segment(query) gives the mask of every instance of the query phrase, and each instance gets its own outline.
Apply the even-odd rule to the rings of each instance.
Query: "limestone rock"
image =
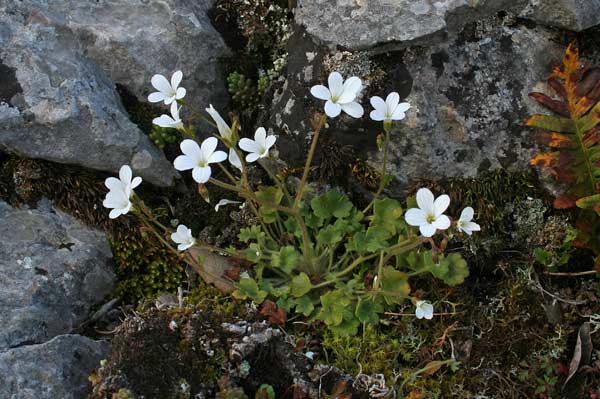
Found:
[[[530,168],[529,160],[536,150],[533,132],[521,124],[526,115],[541,111],[528,97],[528,92],[547,90],[545,81],[552,66],[561,61],[564,48],[556,39],[553,32],[541,26],[531,28],[517,23],[511,15],[491,17],[469,25],[453,39],[427,47],[413,46],[404,50],[375,55],[365,52],[332,52],[314,44],[307,33],[298,30],[291,39],[287,78],[273,98],[270,117],[262,123],[281,136],[278,147],[283,159],[299,164],[311,131],[308,119],[314,111],[323,112],[323,102],[312,97],[309,91],[312,85],[326,81],[329,71],[338,70],[346,77],[360,76],[365,86],[360,101],[365,109],[365,117],[356,120],[345,115],[332,119],[320,139],[334,138],[338,147],[349,145],[373,166],[379,169],[382,156],[376,146],[376,137],[381,131],[381,124],[371,121],[368,116],[371,109],[369,98],[374,95],[385,96],[392,91],[398,91],[402,100],[411,102],[412,108],[392,136],[389,169],[395,178],[395,191],[401,192],[416,180],[461,177],[474,177],[481,173],[499,168],[522,170]]]
[[[531,19],[539,23],[546,25],[554,26],[575,31],[581,31],[596,25],[600,24],[600,0],[530,0],[530,4],[526,7],[522,13],[523,17]]]
[[[90,390],[89,375],[99,363],[108,353],[108,343],[100,341],[95,341],[79,335],[61,335],[43,344],[23,346],[0,353],[0,397],[10,399],[77,399],[85,397]]]
[[[15,209],[0,201],[0,286],[0,326],[0,350],[26,345],[41,343],[57,335],[68,333],[89,315],[91,306],[100,301],[113,290],[115,280],[110,261],[112,256],[107,240],[103,233],[85,226],[73,218],[57,210],[52,209],[47,203],[38,209]]]
[[[218,69],[218,58],[229,53],[223,41],[211,25],[206,12],[212,1],[167,0],[61,1],[29,0],[0,3],[0,139],[0,148],[28,157],[79,165],[100,170],[115,172],[124,164],[130,164],[140,176],[157,185],[170,185],[177,173],[163,155],[129,118],[115,89],[115,84],[120,84],[143,101],[152,88],[149,79],[156,73],[167,75],[180,68],[184,73],[183,85],[189,93],[187,99],[200,107],[212,102],[220,106],[227,98],[224,82]]]
[[[295,13],[296,22],[305,26],[308,33],[328,44],[337,45],[352,49],[366,49],[377,45],[392,44],[404,47],[414,44],[430,43],[434,37],[441,39],[448,33],[456,33],[468,22],[493,14],[501,10],[522,8],[525,2],[521,0],[483,0],[479,1],[457,0],[430,1],[426,0],[299,0]]]

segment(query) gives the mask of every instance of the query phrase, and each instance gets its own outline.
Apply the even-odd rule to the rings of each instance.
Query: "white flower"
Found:
[[[164,114],[159,117],[153,119],[153,124],[157,125],[164,128],[172,128],[179,129],[183,128],[183,123],[179,115],[179,108],[177,102],[173,102],[171,106],[171,116]]]
[[[200,147],[194,140],[186,139],[180,145],[181,150],[184,155],[179,156],[174,160],[174,165],[177,170],[183,171],[192,169],[192,175],[195,181],[199,183],[206,183],[210,178],[212,170],[209,164],[221,162],[227,159],[227,154],[222,151],[215,151],[218,143],[217,137],[209,137],[202,142]]]
[[[362,88],[362,81],[357,77],[351,77],[345,81],[339,72],[332,72],[328,78],[328,82],[329,88],[322,85],[316,85],[312,87],[310,91],[313,96],[319,99],[326,100],[325,107],[325,113],[332,118],[337,117],[342,111],[355,118],[363,117],[364,111],[361,105],[355,101]]]
[[[428,188],[422,188],[417,191],[416,197],[418,208],[414,208],[408,209],[405,215],[405,219],[408,224],[412,226],[418,226],[423,237],[432,237],[435,233],[437,229],[444,230],[450,226],[450,219],[442,213],[449,207],[450,199],[448,195],[442,195],[435,199],[433,194]]]
[[[433,306],[429,303],[425,301],[419,300],[416,303],[416,305],[415,314],[418,319],[432,319],[433,317]]]
[[[237,201],[225,199],[221,199],[216,205],[215,208],[215,212],[218,212],[220,207],[230,204],[237,204],[241,203],[241,201]]]
[[[215,122],[220,135],[224,140],[231,140],[233,133],[230,127],[223,119],[213,106],[212,107],[212,103],[209,107],[205,109],[210,115]]]
[[[231,147],[229,151],[229,155],[228,159],[231,165],[232,165],[241,171],[243,169],[241,161],[236,151],[232,148]]]
[[[370,114],[370,118],[375,121],[394,120],[401,120],[405,118],[405,112],[410,108],[410,104],[406,102],[402,103],[399,103],[400,99],[398,92],[391,92],[384,101],[381,97],[375,96],[370,99],[370,102],[374,109]]]
[[[171,238],[174,242],[178,244],[177,249],[180,251],[184,251],[191,247],[195,245],[196,241],[192,235],[192,231],[184,225],[178,225],[176,232],[171,234]]]
[[[109,190],[103,202],[103,206],[109,209],[112,209],[109,214],[110,219],[114,219],[121,215],[128,213],[130,210],[132,205],[130,198],[133,192],[133,189],[140,185],[142,181],[141,177],[132,178],[132,170],[128,165],[124,165],[120,168],[119,175],[119,179],[114,177],[110,177],[105,180],[105,185]]]
[[[156,74],[152,77],[151,82],[152,86],[159,91],[157,92],[153,92],[148,96],[148,100],[154,103],[164,101],[164,104],[168,105],[177,100],[181,99],[185,96],[186,92],[185,88],[182,87],[178,87],[182,79],[182,71],[177,71],[172,75],[170,83],[163,75]]]
[[[246,138],[242,138],[239,143],[239,147],[243,150],[250,153],[246,157],[246,162],[253,162],[260,158],[268,157],[269,150],[274,144],[277,138],[273,135],[266,136],[266,131],[263,127],[259,127],[255,133],[254,140]]]
[[[463,232],[471,236],[473,231],[481,231],[480,225],[472,221],[474,215],[474,211],[472,207],[467,207],[463,209],[457,222],[457,226],[458,230]]]

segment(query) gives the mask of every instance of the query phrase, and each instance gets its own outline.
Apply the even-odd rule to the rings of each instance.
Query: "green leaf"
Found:
[[[389,243],[386,241],[392,236],[388,230],[383,226],[372,226],[367,229],[367,233],[365,238],[366,242],[366,250],[370,252],[375,252],[385,248],[389,247]]]
[[[323,219],[327,219],[333,216],[337,218],[343,218],[349,216],[350,212],[353,207],[353,205],[345,195],[336,190],[332,190],[325,193],[312,199],[311,206],[316,216],[317,216]]]
[[[259,213],[263,222],[268,223],[274,223],[277,219],[277,213],[276,206],[280,204],[283,197],[283,193],[280,188],[273,186],[261,186],[258,191],[254,192],[260,204]]]
[[[348,252],[367,252],[367,245],[366,232],[360,231],[353,235],[350,241],[347,242],[345,247]]]
[[[586,209],[594,208],[600,205],[600,194],[596,194],[591,196],[583,197],[576,201],[576,204],[579,208]]]
[[[301,256],[296,250],[293,246],[285,246],[280,249],[279,253],[272,253],[271,263],[274,268],[278,268],[287,274],[290,274],[295,268]]]
[[[294,277],[293,278],[291,284],[291,295],[297,298],[303,296],[311,290],[312,284],[309,278],[306,274],[302,272]]]
[[[378,313],[383,312],[383,306],[371,299],[365,300],[360,300],[356,308],[355,314],[358,319],[361,323],[373,324],[377,324],[379,322],[379,318]]]
[[[446,257],[441,259],[440,260],[439,264],[429,269],[435,277],[440,279],[450,286],[454,286],[462,283],[469,274],[467,263],[459,253],[453,253]]]
[[[550,264],[552,260],[552,254],[548,251],[547,251],[542,248],[535,248],[533,253],[536,260],[539,263],[546,266]]]
[[[526,126],[530,126],[540,128],[545,130],[566,133],[575,133],[576,129],[575,123],[571,119],[547,115],[537,114],[529,117],[525,120]]]
[[[259,242],[265,238],[266,234],[261,231],[261,227],[257,225],[253,225],[248,228],[241,228],[238,237],[241,241],[245,243],[252,240]]]
[[[255,395],[255,399],[275,399],[275,395],[274,390],[272,386],[268,384],[262,384],[257,391]]]
[[[318,242],[324,245],[332,245],[337,243],[341,241],[343,237],[343,232],[338,228],[333,225],[328,225],[328,226],[320,230],[318,234],[317,233],[317,238]]]
[[[314,306],[312,300],[307,296],[303,296],[295,300],[296,306],[296,312],[302,313],[303,315],[308,317],[313,312],[314,308]]]
[[[325,294],[320,297],[321,303],[321,309],[318,314],[318,318],[323,321],[329,326],[336,326],[342,323],[344,316],[344,312],[350,304],[350,300],[345,296],[343,292],[339,290],[331,291]]]
[[[401,303],[410,293],[410,288],[407,274],[397,270],[390,266],[386,266],[382,271],[381,280],[381,286],[383,293],[383,298],[388,305],[397,304]]]
[[[253,262],[258,262],[261,258],[262,253],[260,245],[256,243],[251,243],[248,248],[244,250],[244,253],[247,259]]]
[[[397,226],[402,219],[403,210],[399,202],[392,199],[387,198],[380,200],[376,200],[373,207],[373,218],[371,222],[371,226],[381,226],[392,235],[397,234]]]
[[[234,297],[241,299],[251,298],[255,303],[259,304],[263,302],[267,295],[267,292],[260,290],[255,280],[249,277],[241,278],[237,285],[238,290],[233,293]]]
[[[329,329],[335,334],[342,337],[347,336],[352,336],[357,334],[360,323],[357,319],[353,318],[348,320],[345,320],[341,323],[337,325],[328,325]]]
[[[283,309],[287,312],[289,312],[294,305],[295,303],[293,299],[288,297],[281,297],[276,301],[277,306]]]

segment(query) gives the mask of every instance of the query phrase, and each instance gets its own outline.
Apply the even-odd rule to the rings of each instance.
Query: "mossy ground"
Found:
[[[299,350],[315,352],[317,361],[336,365],[353,376],[382,374],[387,384],[396,388],[398,398],[597,398],[600,390],[600,354],[593,352],[590,363],[563,387],[575,349],[579,327],[600,313],[597,276],[553,276],[546,273],[550,270],[535,261],[534,250],[541,247],[550,249],[557,258],[568,252],[569,259],[566,265],[552,271],[575,272],[590,270],[593,263],[591,253],[578,248],[564,248],[565,227],[575,219],[570,212],[552,210],[550,199],[532,173],[511,173],[500,170],[475,179],[417,183],[438,192],[449,192],[452,204],[471,204],[483,231],[472,239],[452,240],[448,248],[466,253],[471,274],[461,287],[443,287],[438,281],[425,277],[413,282],[421,290],[417,293],[433,302],[437,313],[443,313],[430,321],[415,319],[410,304],[389,315],[376,328],[367,328],[355,337],[334,337],[318,324],[306,325],[304,320],[294,319],[283,328],[293,334]],[[33,203],[42,196],[90,225],[105,229],[110,234],[120,283],[118,295],[131,304],[191,284],[181,261],[141,230],[134,218],[124,217],[111,222],[101,204],[106,191],[103,182],[106,176],[89,170],[0,154],[0,198],[14,205]],[[174,385],[183,377],[188,384],[201,384],[204,380],[218,381],[222,371],[216,364],[226,355],[218,351],[210,358],[186,349],[186,337],[164,334],[172,318],[202,326],[208,320],[189,320],[189,314],[158,314],[145,336],[129,335],[127,340],[112,343],[129,354],[130,364],[110,364],[140,378],[139,381],[166,381],[153,387],[135,386],[148,397],[176,397]],[[227,212],[214,213],[213,205],[205,204],[196,191],[156,190],[144,186],[138,194],[163,215],[163,223],[170,224],[174,219],[191,227],[196,234],[209,225],[218,232],[231,223]],[[240,27],[235,13],[236,0],[222,0],[219,26],[227,33],[228,44],[233,47],[240,62],[236,64],[258,89],[259,70],[272,67],[280,44],[269,43],[268,35],[250,43]],[[365,193],[376,188],[377,174],[355,158],[351,150],[333,142],[324,144],[334,156],[324,158],[312,177],[344,186],[352,173],[356,181],[346,187],[356,202],[364,201]],[[190,287],[189,303],[210,313],[218,322],[210,321],[217,342],[222,339],[214,325],[237,317],[249,317],[249,307],[201,283]],[[120,94],[133,120],[148,134],[157,110],[132,100],[125,91]],[[432,362],[455,359],[459,364],[455,371],[446,366],[415,374]],[[246,88],[238,99],[257,105],[256,90]],[[148,352],[140,349],[146,344],[165,341],[166,349]],[[211,188],[213,203],[226,195],[221,190]],[[165,146],[165,152],[172,159],[177,150],[172,143]],[[411,82],[403,82],[399,91],[410,91]],[[246,116],[244,124],[250,125],[255,111]],[[596,347],[600,344],[597,334],[590,335]],[[129,397],[125,390],[114,397]],[[460,214],[460,209],[452,208],[450,214]],[[257,55],[268,53],[268,60]],[[278,48],[265,51],[262,46]]]

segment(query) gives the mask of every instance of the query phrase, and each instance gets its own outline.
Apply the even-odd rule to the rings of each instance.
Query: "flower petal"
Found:
[[[196,164],[202,159],[202,153],[200,147],[195,140],[188,139],[184,139],[180,144],[180,148],[183,154],[187,156]]]
[[[169,96],[172,91],[172,88],[168,80],[163,75],[159,74],[155,74],[151,79],[151,83],[153,87],[167,96]]]
[[[154,103],[164,101],[166,97],[162,92],[154,92],[148,95],[148,101]]]
[[[202,156],[205,161],[209,159],[210,157],[215,151],[218,144],[218,139],[215,137],[208,137],[202,142],[201,147]]]
[[[105,181],[105,186],[110,190],[119,190],[123,191],[125,186],[121,180],[114,177],[108,177]]]
[[[254,162],[261,157],[260,156],[258,153],[254,152],[250,153],[246,156],[246,162],[250,163]]]
[[[247,138],[243,138],[239,141],[238,145],[241,149],[247,152],[254,153],[260,151],[259,147],[255,141]]]
[[[338,104],[334,103],[330,100],[328,100],[325,104],[325,112],[328,116],[332,118],[336,117],[341,113],[342,109],[342,107]]]
[[[344,112],[352,117],[356,118],[360,118],[362,117],[364,113],[364,109],[363,108],[359,103],[355,102],[349,102],[351,103],[341,104],[341,107]]]
[[[122,182],[127,185],[131,185],[132,175],[132,171],[129,165],[124,165],[120,168],[119,173],[119,177]]]
[[[343,90],[341,94],[338,99],[338,102],[341,104],[348,103],[354,101],[362,88],[362,84],[361,80],[357,77],[351,77],[344,82],[343,86]]]
[[[391,113],[395,110],[399,103],[400,99],[399,94],[396,92],[391,92],[387,97],[385,101],[388,112]]]
[[[433,224],[436,228],[440,230],[444,230],[450,227],[451,223],[449,218],[445,215],[440,215],[433,223]]]
[[[460,230],[464,232],[469,235],[472,235],[472,232],[476,231],[480,231],[481,229],[480,225],[474,222],[465,222]]]
[[[277,139],[275,135],[270,135],[266,137],[266,140],[265,147],[267,151],[275,144],[276,140]]]
[[[310,93],[315,97],[322,100],[328,100],[331,98],[331,94],[328,88],[322,85],[315,85],[310,89]]]
[[[432,305],[428,303],[424,303],[421,307],[423,312],[423,315],[425,319],[432,319],[433,317],[433,305]]]
[[[266,131],[264,127],[259,127],[255,132],[254,139],[257,145],[257,146],[262,147],[264,148],[266,143]]]
[[[205,183],[210,179],[211,173],[211,167],[209,166],[201,167],[197,166],[193,169],[192,173],[193,179],[198,183]]]
[[[173,73],[171,79],[171,83],[170,83],[173,90],[176,90],[178,87],[182,79],[183,75],[182,71],[180,70]]]
[[[186,89],[182,87],[179,87],[176,92],[175,99],[178,100],[184,98],[186,94]]]
[[[122,209],[118,209],[116,208],[112,210],[111,210],[109,214],[109,218],[111,219],[115,219],[124,213]]]
[[[174,161],[174,165],[175,169],[180,171],[184,171],[192,169],[198,165],[198,163],[194,161],[191,157],[184,155],[179,155]]]
[[[243,169],[241,161],[235,150],[231,147],[229,151],[229,155],[228,159],[231,165],[232,165],[241,171]]]
[[[215,122],[220,135],[227,140],[232,136],[232,132],[229,126],[223,119],[214,107],[210,103],[209,108],[205,109],[210,115]]]
[[[343,79],[342,75],[338,72],[331,72],[328,78],[328,84],[330,92],[333,97],[338,97],[342,94],[343,90]]]
[[[437,219],[440,215],[444,214],[443,213],[448,207],[450,203],[450,198],[448,195],[444,194],[435,199],[434,206],[434,215]]]
[[[418,207],[424,211],[427,214],[434,215],[434,195],[428,188],[422,188],[418,190],[416,195],[416,199]]]
[[[435,226],[431,224],[424,224],[418,227],[421,233],[424,237],[431,237],[435,234],[436,230]]]
[[[406,117],[405,112],[411,107],[409,103],[405,102],[398,104],[398,105],[393,112],[392,117],[393,120],[401,120],[405,118]]]
[[[382,98],[378,96],[371,97],[370,102],[370,103],[375,110],[379,111],[383,114],[385,114],[386,108],[386,103]]]
[[[422,210],[418,208],[411,208],[406,211],[405,215],[405,219],[408,224],[412,226],[420,226],[427,223],[427,217],[426,213]]]
[[[417,318],[418,319],[422,319],[424,316],[424,312],[421,308],[418,304],[415,310],[415,315]]]
[[[164,114],[159,117],[153,119],[152,122],[155,125],[165,128],[171,128],[177,123],[174,119],[169,116],[165,114]],[[172,103],[175,104],[177,103]]]
[[[374,109],[376,110],[371,111],[370,116],[371,119],[375,121],[382,121],[385,119],[385,115],[384,112],[378,109]]]
[[[472,220],[474,215],[474,209],[471,207],[465,207],[462,211],[459,218],[459,221],[468,222]]]
[[[223,161],[227,159],[228,155],[223,151],[214,151],[207,160],[207,164],[214,163],[218,163]]]
[[[132,179],[131,186],[131,187],[129,188],[134,189],[139,186],[142,182],[142,178],[138,176]]]

